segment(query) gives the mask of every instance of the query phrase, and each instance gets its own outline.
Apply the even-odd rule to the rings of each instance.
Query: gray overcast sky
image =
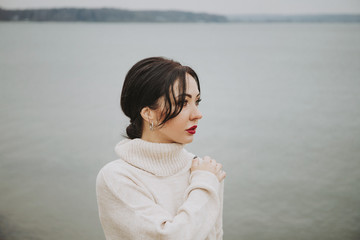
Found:
[[[312,14],[317,13],[360,13],[360,0],[0,0],[0,7],[7,8],[32,8],[65,7],[112,7],[135,10],[181,10],[197,12],[204,12],[222,14],[255,14],[259,13],[272,14],[295,14],[308,13]]]

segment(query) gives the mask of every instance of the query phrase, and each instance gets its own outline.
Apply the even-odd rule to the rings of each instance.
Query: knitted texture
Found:
[[[151,143],[140,139],[123,140],[114,148],[120,159],[107,163],[100,171],[97,178],[96,187],[100,220],[107,240],[115,240],[122,239],[127,240],[145,239],[150,240],[154,239],[179,240],[215,240],[222,239],[223,232],[222,227],[223,181],[220,183],[215,175],[209,172],[198,170],[190,173],[191,162],[194,155],[186,151],[182,144]]]

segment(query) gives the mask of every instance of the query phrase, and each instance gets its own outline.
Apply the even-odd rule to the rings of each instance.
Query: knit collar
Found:
[[[145,171],[153,174],[157,176],[169,176],[174,174],[185,168],[191,161],[194,155],[186,151],[183,144],[173,143],[155,143],[146,141],[138,138],[132,140],[128,139],[123,140],[116,145],[115,151],[119,157],[123,160],[136,167]]]

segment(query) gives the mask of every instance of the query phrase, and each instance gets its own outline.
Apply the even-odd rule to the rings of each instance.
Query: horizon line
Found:
[[[134,9],[115,7],[90,7],[92,6],[84,7],[77,6],[47,7],[36,7],[26,8],[28,7],[22,8],[7,8],[0,5],[0,9],[7,10],[35,10],[58,9],[113,9],[129,11],[153,11],[166,12],[170,11],[179,12],[187,12],[194,13],[207,14],[225,16],[252,16],[256,15],[269,16],[301,16],[305,15],[309,16],[328,15],[360,15],[360,12],[356,13],[348,12],[324,12],[312,13],[308,12],[298,13],[226,13],[228,14],[222,13],[216,13],[201,11],[184,10],[176,9]]]

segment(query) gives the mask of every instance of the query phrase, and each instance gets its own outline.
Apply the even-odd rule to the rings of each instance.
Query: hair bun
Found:
[[[141,123],[140,125],[136,122],[138,121],[136,121],[132,122],[126,129],[126,132],[128,136],[130,139],[141,138],[142,131],[141,127]]]

